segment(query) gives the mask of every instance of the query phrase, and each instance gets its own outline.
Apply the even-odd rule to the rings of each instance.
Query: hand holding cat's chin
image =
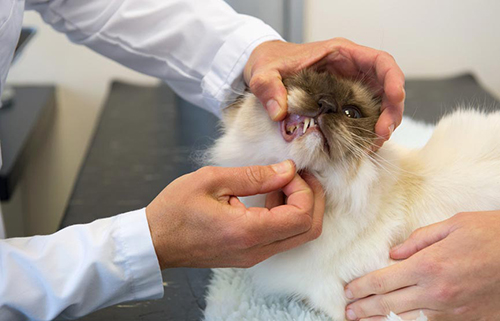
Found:
[[[390,256],[394,259],[406,259],[387,268],[373,272],[350,283],[346,288],[346,297],[359,300],[347,306],[346,314],[349,319],[380,320],[391,311],[397,313],[405,320],[414,320],[421,309],[431,321],[437,320],[442,321],[500,320],[500,310],[497,305],[500,300],[500,215],[500,210],[490,212],[480,212],[460,213],[449,219],[417,230],[400,246],[393,249]]]
[[[321,232],[324,207],[324,198],[321,186],[312,176],[302,177],[296,174],[293,162],[287,161],[275,165],[232,168],[206,167],[177,179],[169,185],[147,206],[146,213],[153,243],[161,268],[176,267],[249,267],[275,254],[297,246],[318,237]],[[246,208],[237,197],[267,193],[281,189],[287,197],[286,204],[276,203],[270,208]]]
[[[401,122],[404,106],[405,93],[404,88],[404,75],[392,56],[385,52],[359,45],[341,37],[328,40],[303,44],[297,44],[278,41],[271,41],[262,43],[253,50],[244,69],[244,77],[252,92],[266,108],[270,118],[276,121],[283,119],[287,113],[287,92],[282,82],[282,78],[292,75],[305,68],[312,67],[345,77],[356,78],[360,77],[366,82],[380,92],[382,99],[381,115],[376,126],[376,134],[380,137],[375,144],[380,147],[391,135],[394,130]]]

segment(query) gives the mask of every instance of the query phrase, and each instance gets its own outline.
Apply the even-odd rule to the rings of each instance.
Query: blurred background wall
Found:
[[[39,154],[28,166],[11,202],[1,205],[5,216],[23,216],[24,231],[26,235],[51,233],[57,230],[82,162],[107,93],[111,79],[120,79],[141,84],[154,84],[160,82],[156,79],[137,73],[93,52],[85,47],[72,44],[65,35],[57,32],[43,22],[37,12],[25,12],[23,25],[36,27],[38,32],[9,73],[8,82],[12,84],[53,84],[57,86],[57,107],[54,124]]]
[[[393,55],[407,77],[442,77],[466,71],[474,72],[481,84],[500,98],[500,65],[498,61],[500,56],[500,20],[497,16],[500,12],[500,1],[490,0],[464,1],[443,0],[437,1],[428,0],[412,1],[384,0],[356,0],[352,1],[326,0],[306,0],[305,13],[305,41],[311,41],[327,39],[332,37],[341,36],[361,44],[386,51]]]
[[[259,16],[274,27],[287,38],[297,42],[321,40],[340,36],[371,47],[384,50],[392,54],[408,77],[444,77],[467,71],[473,72],[481,83],[495,95],[500,98],[500,67],[498,61],[500,54],[500,19],[496,18],[500,10],[500,2],[493,0],[461,1],[443,0],[439,1],[355,0],[350,1],[324,0],[269,0],[265,1],[227,0],[239,11]],[[23,206],[4,204],[11,211],[24,211],[25,235],[50,233],[56,230],[62,216],[88,145],[111,80],[118,79],[141,84],[157,84],[157,80],[127,69],[82,47],[71,44],[64,35],[59,34],[44,24],[36,12],[26,12],[24,25],[38,27],[38,33],[21,58],[11,71],[8,80],[12,84],[25,84],[48,83],[57,85],[58,104],[55,123],[39,156],[29,165],[15,198]]]

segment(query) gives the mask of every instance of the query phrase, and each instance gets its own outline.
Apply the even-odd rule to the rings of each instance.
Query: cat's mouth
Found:
[[[281,129],[281,133],[286,142],[290,142],[299,137],[311,132],[316,131],[320,133],[323,140],[326,140],[319,126],[317,117],[311,117],[303,116],[295,114],[288,114],[286,118],[282,121],[280,125]]]

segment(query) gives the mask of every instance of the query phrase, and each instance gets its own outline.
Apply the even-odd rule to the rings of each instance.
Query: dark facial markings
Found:
[[[321,73],[306,70],[292,77],[285,79],[285,85],[288,90],[299,89],[304,93],[297,104],[290,109],[291,113],[316,119],[325,140],[331,158],[344,158],[347,154],[359,155],[359,148],[366,149],[371,145],[376,137],[374,129],[380,113],[380,98],[374,98],[374,94],[366,87],[359,83],[348,79],[339,78],[328,73]]]

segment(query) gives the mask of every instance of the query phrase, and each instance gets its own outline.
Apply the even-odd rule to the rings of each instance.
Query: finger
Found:
[[[288,197],[287,204],[275,207],[270,210],[263,208],[253,207],[247,209],[247,216],[251,221],[247,224],[248,234],[256,236],[259,240],[259,244],[263,245],[288,238],[305,232],[311,228],[312,224],[312,215],[314,207],[314,196],[312,190],[297,173],[290,183],[283,187],[283,191]]]
[[[285,197],[284,193],[280,190],[276,191],[274,191],[267,194],[265,204],[266,209],[271,209],[278,206],[285,204]]]
[[[352,43],[347,43],[340,48],[338,53],[328,56],[329,64],[328,71],[342,75],[353,77],[367,84],[373,89],[381,88],[382,99],[381,114],[375,128],[375,132],[379,137],[375,142],[375,146],[374,150],[378,149],[392,134],[394,130],[401,123],[404,106],[405,93],[404,88],[404,75],[392,56],[384,52]],[[377,85],[372,81],[376,80]]]
[[[306,242],[310,241],[319,237],[321,235],[325,205],[325,200],[323,188],[317,179],[313,176],[307,173],[302,174],[303,178],[312,189],[314,196],[314,207],[312,217],[312,224],[310,229],[303,233],[278,241],[271,243],[266,246],[267,256],[270,256],[296,247]]]
[[[404,259],[409,257],[419,251],[435,243],[440,241],[448,236],[451,231],[453,227],[449,220],[445,220],[447,221],[440,222],[424,227],[418,229],[414,231],[406,241],[399,245],[391,249],[390,256],[394,259]]]
[[[389,139],[395,129],[400,123],[402,118],[402,114],[400,114],[401,109],[397,108],[384,108],[375,126],[375,131],[377,138],[374,144],[377,150],[383,143]],[[385,100],[385,94],[383,98],[383,104]]]
[[[375,295],[353,302],[346,307],[346,315],[349,320],[355,320],[359,318],[364,318],[382,315],[388,315],[391,311],[397,314],[418,309],[420,308],[429,307],[430,302],[426,299],[428,297],[421,287],[415,286],[411,286],[396,291],[381,295]]]
[[[383,83],[384,91],[382,98],[381,114],[375,128],[375,132],[381,137],[386,140],[388,140],[394,131],[400,124],[403,116],[405,95],[404,86],[404,76],[395,70],[389,70],[385,78],[385,83]],[[403,83],[401,83],[401,77],[403,77]]]
[[[385,74],[381,78],[377,69],[378,80],[380,84],[383,85],[385,96],[386,94],[386,104],[383,104],[382,108],[398,108],[402,109],[398,111],[399,115],[403,113],[404,102],[406,95],[404,88],[404,75],[401,70],[397,66],[395,61],[391,58],[393,61],[392,69],[389,65],[385,68],[389,68]]]
[[[237,197],[233,196],[229,196],[229,204],[234,207],[239,208],[246,208],[246,207]]]
[[[393,57],[383,52],[368,50],[374,57],[372,69],[378,82],[383,88],[381,115],[375,129],[376,133],[382,138],[386,140],[389,139],[393,131],[398,127],[401,122],[404,109],[404,101],[405,97],[404,84],[404,75],[401,70],[397,65]],[[377,144],[381,144],[385,140],[378,140]]]
[[[275,121],[281,120],[287,115],[287,91],[283,84],[280,72],[276,69],[263,69],[265,70],[255,71],[250,80],[249,85],[251,91],[259,100],[266,109],[271,119]]]
[[[412,260],[405,260],[390,266],[370,273],[364,276],[354,280],[347,285],[345,289],[345,294],[348,299],[358,299],[366,297],[373,294],[382,294],[386,293],[410,286],[415,285],[418,280],[418,273],[416,265]]]
[[[402,321],[411,321],[416,320],[420,317],[422,318],[418,320],[424,320],[424,315],[429,320],[440,320],[432,317],[435,315],[435,311],[431,310],[423,309],[419,310],[409,311],[407,312],[401,313],[396,316],[392,316],[392,317],[391,321],[394,321],[399,320],[397,317],[401,318]],[[373,316],[375,317],[363,318],[359,319],[359,321],[387,321],[387,316]],[[420,315],[423,314],[423,316]]]
[[[352,73],[356,70],[361,71],[366,74],[370,74],[374,75],[378,82],[384,89],[384,91],[387,95],[389,102],[395,104],[403,101],[405,97],[404,92],[404,74],[397,64],[395,60],[392,56],[385,52],[352,43],[350,43],[342,47],[339,51],[342,56],[348,60],[351,60],[356,69],[351,66],[344,60],[342,64],[346,65],[343,69],[348,70]],[[344,59],[337,59],[338,61],[342,61]]]
[[[199,177],[200,184],[204,189],[214,193],[217,198],[232,196],[247,196],[268,193],[272,191],[277,190],[290,183],[294,177],[295,173],[295,165],[292,161],[288,160],[280,163],[267,166],[254,166],[227,168],[219,167],[204,167],[196,172]]]
[[[439,320],[440,318],[435,317],[437,314],[435,310],[427,309],[417,309],[419,310],[409,311],[404,313],[400,313],[399,316],[404,320],[417,320],[420,316],[420,320],[424,320],[424,317],[427,317],[428,320]]]
[[[301,174],[301,176],[304,180],[311,188],[313,192],[314,198],[314,208],[312,218],[312,233],[313,239],[317,238],[321,234],[322,230],[323,221],[325,208],[325,193],[323,188],[321,184],[318,179],[308,172],[306,171]]]

